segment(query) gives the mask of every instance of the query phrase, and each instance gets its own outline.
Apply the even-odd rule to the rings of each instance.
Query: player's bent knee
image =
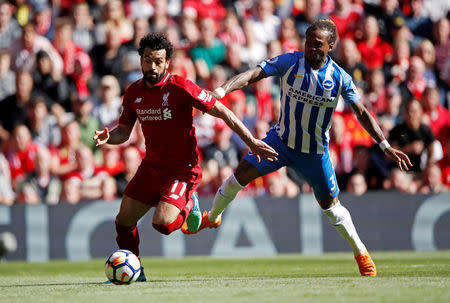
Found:
[[[328,209],[332,207],[337,204],[339,200],[338,197],[334,197],[336,198],[325,199],[321,199],[317,198],[316,199],[323,210]]]
[[[172,223],[166,224],[160,224],[152,223],[152,225],[154,228],[156,230],[161,233],[165,235],[169,235],[170,234],[177,229],[173,221]]]

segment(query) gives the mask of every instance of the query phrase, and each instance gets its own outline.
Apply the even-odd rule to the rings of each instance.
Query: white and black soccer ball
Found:
[[[107,259],[105,265],[105,273],[109,281],[117,285],[130,284],[136,281],[140,274],[141,270],[141,266],[140,261],[137,256],[130,251],[121,249],[112,253]]]

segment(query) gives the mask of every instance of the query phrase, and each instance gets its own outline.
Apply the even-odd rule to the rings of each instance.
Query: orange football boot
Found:
[[[355,257],[356,260],[358,264],[360,273],[363,276],[376,276],[377,274],[376,266],[368,252],[366,250],[366,253],[362,253],[356,256]]]
[[[217,228],[221,223],[221,217],[215,222],[210,221],[209,218],[208,213],[206,210],[203,212],[201,224],[197,231],[193,232],[189,231],[186,222],[182,224],[181,231],[185,234],[195,234],[199,232],[201,230],[205,228]]]

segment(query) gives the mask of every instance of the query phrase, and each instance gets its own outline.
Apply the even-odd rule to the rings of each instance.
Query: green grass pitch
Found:
[[[376,278],[360,277],[351,253],[332,253],[319,256],[283,255],[271,258],[241,259],[215,259],[208,257],[193,257],[180,259],[142,258],[148,282],[126,286],[104,285],[105,277],[103,270],[104,260],[95,260],[88,262],[77,262],[57,261],[41,264],[30,264],[23,262],[10,262],[0,263],[0,302],[47,302],[93,302],[97,303],[108,302],[181,302],[185,303],[222,302],[406,302],[450,302],[450,250],[430,253],[400,252],[373,252],[372,256],[377,264],[379,274]]]

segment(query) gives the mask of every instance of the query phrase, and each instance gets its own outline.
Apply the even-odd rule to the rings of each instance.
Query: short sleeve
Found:
[[[277,76],[281,77],[287,72],[289,68],[295,64],[296,60],[298,60],[296,53],[287,53],[262,62],[258,65],[263,69],[267,76]]]
[[[344,100],[347,104],[353,104],[359,101],[360,100],[360,96],[354,83],[352,80],[351,76],[342,69],[339,70],[341,70],[342,80],[342,89],[341,94]]]
[[[201,88],[195,84],[191,81],[186,79],[184,83],[184,88],[188,95],[190,96],[189,101],[190,105],[198,109],[203,112],[207,112],[212,109],[216,101],[214,97],[205,90]]]
[[[132,92],[132,87],[134,86],[130,86],[126,91],[123,98],[122,104],[120,110],[120,116],[118,122],[120,124],[122,124],[132,126],[134,125],[137,118],[137,115],[135,111],[131,106],[131,102],[133,93]]]

